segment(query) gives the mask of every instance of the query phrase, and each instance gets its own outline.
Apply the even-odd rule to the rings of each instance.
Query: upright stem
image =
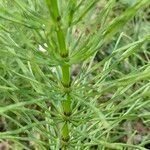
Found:
[[[70,88],[70,67],[67,65],[65,65],[61,67],[62,71],[62,83],[65,89],[66,88]],[[71,98],[69,92],[64,93],[66,94],[66,99],[64,99],[64,101],[62,103],[63,112],[66,117],[69,117],[71,114]],[[66,147],[66,145],[69,140],[69,131],[68,122],[67,119],[64,123],[63,127],[62,128],[62,138],[63,146]]]
[[[58,21],[57,24],[57,37],[59,45],[60,55],[64,60],[68,58],[69,54],[69,52],[67,48],[66,49],[65,36],[61,27],[61,23],[59,21],[61,20],[56,20]],[[70,80],[71,82],[70,77],[71,79],[70,72],[70,66],[66,64],[65,65],[66,61],[61,67],[62,73],[62,83],[65,89],[68,88],[69,90],[70,86]],[[71,98],[69,92],[67,92],[64,89],[65,93],[64,93],[66,97],[62,102],[63,114],[67,117],[69,117],[71,114]],[[69,128],[68,124],[69,124],[67,120],[64,120],[64,123],[62,129],[62,146],[65,150],[66,149],[68,141],[69,141]]]
[[[57,0],[46,0],[47,6],[48,6],[51,17],[54,23],[56,28],[57,36],[59,47],[59,52],[61,57],[66,61],[69,55],[69,52],[67,48],[66,47],[65,36],[66,36],[63,30],[61,20],[61,16],[60,14]],[[61,67],[62,75],[61,81],[64,87],[64,89],[69,89],[70,87],[70,81],[71,83],[70,77],[71,79],[70,72],[70,66],[66,64],[68,63],[66,62],[65,61]],[[71,90],[63,90],[66,92],[64,93],[66,97],[62,102],[63,113],[65,116],[65,118],[68,118],[71,114],[71,99],[69,91]],[[64,119],[63,125],[62,128],[62,148],[65,149],[66,149],[68,141],[69,141],[69,125],[68,119]]]
[[[62,80],[64,87],[69,87],[70,85],[70,67],[67,65],[65,65],[61,67],[62,71]]]

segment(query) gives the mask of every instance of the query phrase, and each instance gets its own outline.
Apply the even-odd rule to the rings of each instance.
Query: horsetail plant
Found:
[[[148,119],[148,105],[150,85],[149,81],[150,77],[150,69],[148,43],[150,39],[149,28],[143,30],[139,24],[147,24],[146,14],[143,9],[150,4],[150,0],[136,0],[132,2],[125,0],[125,5],[122,1],[110,0],[44,0],[0,0],[0,98],[1,102],[0,113],[0,127],[2,131],[0,133],[0,145],[2,144],[13,150],[29,150],[33,149],[38,150],[87,150],[95,149],[102,150],[113,149],[117,150],[134,149],[146,150],[143,145],[148,142],[149,135],[145,136],[145,140],[142,140],[140,144],[134,144],[132,137],[136,134],[134,131],[126,131],[126,127],[121,133],[123,123],[126,122],[131,125],[137,118],[146,122]],[[117,15],[116,9],[118,5],[125,6],[125,11],[121,10],[121,14]],[[127,141],[126,143],[119,141],[123,136],[127,136],[132,142]],[[127,34],[129,28],[133,28],[132,34],[141,33],[136,37]],[[137,17],[139,20],[135,23],[131,22]]]

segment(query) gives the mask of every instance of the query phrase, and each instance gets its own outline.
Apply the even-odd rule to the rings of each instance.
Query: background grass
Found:
[[[72,82],[69,90],[72,101],[72,114],[69,118],[70,141],[67,144],[67,150],[90,150],[94,149],[103,150],[137,150],[135,149],[145,150],[150,149],[150,136],[149,132],[150,120],[150,45],[150,15],[150,5],[148,0],[123,0],[117,1],[113,0],[77,1],[77,5],[72,1],[59,0],[59,8],[61,19],[61,27],[65,36],[65,42],[69,52],[69,61],[61,58],[59,54],[60,46],[57,37],[57,31],[55,19],[55,11],[53,11],[54,16],[49,15],[49,11],[45,1],[39,0],[27,0],[23,1],[17,0],[1,0],[0,3],[0,142],[0,149],[31,150],[59,150],[61,146],[62,123],[68,119],[63,113],[61,103],[65,97],[64,93],[69,89],[63,87],[61,80],[62,75],[60,66],[66,63],[71,66],[71,74]]]

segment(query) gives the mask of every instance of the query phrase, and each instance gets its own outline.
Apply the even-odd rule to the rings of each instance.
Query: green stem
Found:
[[[68,89],[63,91],[66,96],[66,99],[64,99],[61,105],[62,105],[63,110],[63,114],[64,114],[66,119],[64,119],[62,130],[62,148],[65,149],[66,149],[68,141],[69,141],[69,129],[68,124],[69,124],[68,120],[70,115],[71,115],[71,99],[69,91],[70,85],[70,77],[71,79],[70,70],[70,66],[66,64],[66,62],[63,63],[65,64],[61,66],[62,76],[61,81],[64,87],[64,89]],[[46,0],[47,6],[48,6],[51,17],[52,18],[54,23],[55,23],[56,28],[57,36],[59,47],[59,51],[60,55],[64,60],[65,62],[69,55],[69,52],[67,48],[66,47],[65,36],[66,36],[63,30],[61,20],[61,16],[60,14],[57,0]]]
[[[71,75],[70,74],[70,66],[66,64],[65,64],[61,66],[62,74],[62,83],[64,87],[64,89],[68,88],[66,89],[68,90],[63,90],[66,92],[64,93],[66,96],[66,100],[65,98],[62,102],[63,113],[66,117],[67,119],[71,114],[71,98],[69,94],[70,82]],[[68,58],[69,53],[67,49],[66,48],[65,37],[59,23],[58,24],[58,29],[57,34],[59,45],[60,52],[60,56],[63,58],[65,58],[64,60],[64,62],[66,58]],[[69,141],[69,131],[68,122],[69,124],[68,120],[63,120],[65,121],[63,126],[62,129],[62,146],[65,150],[66,149],[68,141]]]
[[[67,94],[67,96],[66,101],[65,99],[62,103],[63,111],[65,116],[70,116],[71,114],[71,98],[69,94]]]
[[[57,24],[58,26],[57,37],[59,45],[60,53],[61,57],[65,58],[68,57],[68,50],[66,49],[65,38],[63,31],[61,28],[59,23]]]
[[[61,67],[62,71],[62,82],[64,87],[69,88],[70,84],[70,67],[67,65],[65,65]]]
[[[70,67],[68,66],[62,66],[62,81],[64,88],[70,88]],[[69,117],[71,114],[71,96],[70,98],[69,92],[65,93],[66,95],[66,99],[62,101],[62,106],[64,115],[67,117]],[[62,142],[62,147],[64,147],[65,148],[67,143],[69,140],[69,133],[68,120],[66,120],[62,128],[62,140],[63,144]]]
[[[66,144],[69,140],[69,131],[68,122],[65,122],[62,128],[62,132],[63,136],[62,138],[64,143],[63,146],[63,147],[67,145]]]

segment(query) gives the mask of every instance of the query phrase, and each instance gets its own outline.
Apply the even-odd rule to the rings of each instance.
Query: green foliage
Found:
[[[129,0],[118,1],[114,0],[56,0],[1,0],[0,3],[0,101],[0,128],[2,125],[2,130],[0,133],[0,139],[1,143],[8,142],[9,148],[17,150],[29,150],[33,149],[38,150],[66,150],[90,150],[94,149],[103,150],[107,149],[124,150],[137,149],[146,150],[145,144],[149,142],[149,134],[143,135],[144,138],[138,143],[134,143],[134,137],[139,132],[125,124],[133,126],[136,121],[140,121],[147,129],[150,124],[149,112],[150,104],[150,53],[149,49],[150,37],[150,32],[149,19],[146,10],[150,5],[150,0],[135,0],[134,2]],[[125,142],[121,139],[128,138]]]

